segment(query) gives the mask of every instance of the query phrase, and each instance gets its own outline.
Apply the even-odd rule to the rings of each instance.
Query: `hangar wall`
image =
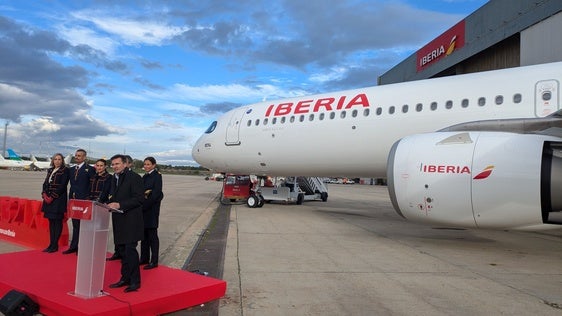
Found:
[[[553,62],[562,60],[562,13],[559,13],[546,20],[540,22],[521,32],[521,65],[529,65],[543,63]]]
[[[556,61],[562,61],[562,25],[562,0],[492,0],[474,12],[384,74],[378,77],[378,85],[453,75]],[[424,66],[420,67],[420,58],[429,57],[422,61]],[[455,45],[448,46],[449,42],[456,41]]]

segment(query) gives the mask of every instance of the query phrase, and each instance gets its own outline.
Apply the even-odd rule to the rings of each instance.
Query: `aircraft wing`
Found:
[[[506,132],[525,134],[538,134],[558,137],[562,137],[562,109],[544,118],[531,118],[509,119],[483,120],[457,124],[440,130],[437,132],[470,131]]]

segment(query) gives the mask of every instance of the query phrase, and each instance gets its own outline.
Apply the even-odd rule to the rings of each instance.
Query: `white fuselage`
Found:
[[[368,177],[386,177],[387,158],[391,146],[401,138],[409,135],[436,131],[454,125],[466,122],[499,119],[544,117],[559,110],[559,83],[562,78],[562,62],[541,65],[515,68],[381,86],[259,103],[240,107],[226,113],[216,121],[214,130],[202,135],[192,149],[193,158],[200,164],[217,172],[226,172],[239,174]]]
[[[28,167],[31,163],[31,161],[16,160],[6,159],[5,158],[0,156],[0,168],[24,168]]]

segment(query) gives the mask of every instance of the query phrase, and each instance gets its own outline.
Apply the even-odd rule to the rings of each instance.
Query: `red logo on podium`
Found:
[[[67,208],[70,218],[84,220],[91,220],[92,218],[93,206],[93,202],[88,200],[69,199]]]

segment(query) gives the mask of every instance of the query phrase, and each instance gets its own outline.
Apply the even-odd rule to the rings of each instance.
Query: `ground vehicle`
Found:
[[[261,207],[267,201],[278,201],[290,203],[294,202],[298,205],[302,204],[304,201],[317,200],[327,201],[328,195],[326,187],[320,178],[295,177],[275,178],[266,177],[262,179],[263,181],[263,186],[257,186],[255,192],[256,193],[250,193],[247,202],[248,207]],[[257,182],[261,185],[261,180]]]
[[[223,184],[223,188],[222,195],[224,199],[228,199],[231,201],[235,201],[241,199],[247,199],[250,195],[253,184],[251,180],[249,175],[234,175],[230,174],[225,177]]]

